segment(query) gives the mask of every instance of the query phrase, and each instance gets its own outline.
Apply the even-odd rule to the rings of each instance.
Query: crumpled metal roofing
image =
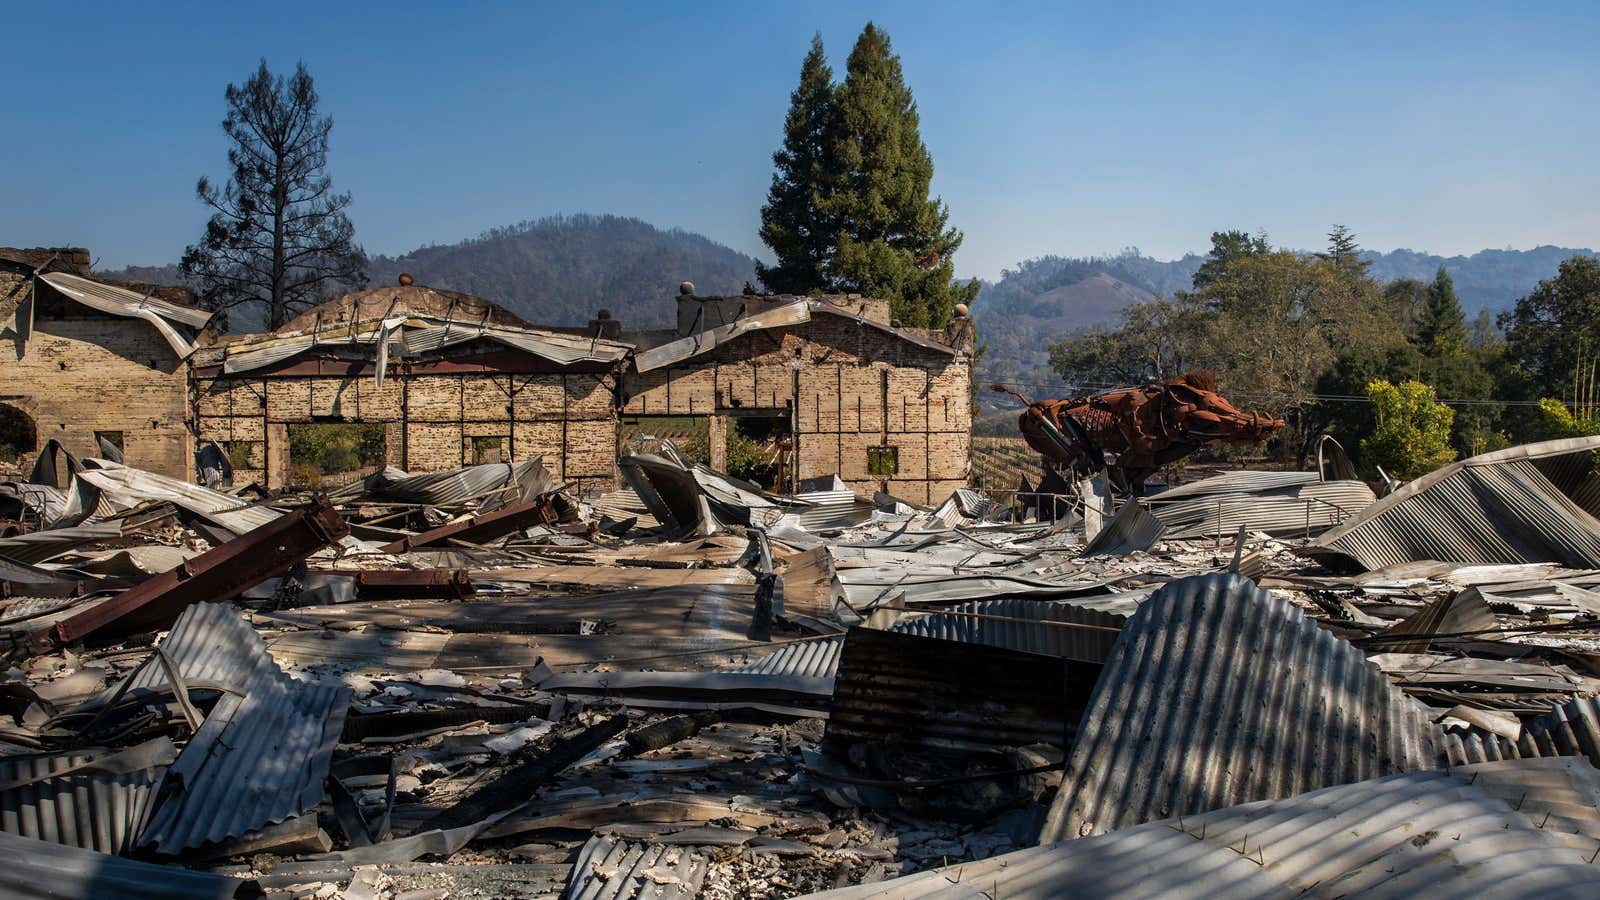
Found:
[[[1086,545],[1079,556],[1125,555],[1131,552],[1149,550],[1165,533],[1165,525],[1148,511],[1145,505],[1137,500],[1129,500],[1117,513]]]
[[[842,636],[816,640],[797,641],[729,671],[757,675],[778,675],[825,679],[834,678],[843,642]]]
[[[192,664],[215,672],[218,682],[242,684],[242,693],[224,693],[171,768],[182,790],[160,804],[139,843],[168,854],[233,838],[313,809],[321,802],[333,752],[352,694],[341,682],[307,683],[285,674],[271,658],[260,637],[235,609],[225,604],[198,603],[187,608],[161,646],[193,647],[205,661]]]
[[[47,272],[37,276],[56,290],[78,302],[104,313],[121,317],[141,319],[153,325],[179,357],[188,357],[196,348],[192,341],[175,328],[175,324],[197,329],[204,327],[214,313],[170,303],[121,288],[62,272]]]
[[[23,563],[38,563],[69,552],[82,545],[114,539],[121,536],[120,523],[110,522],[52,529],[0,538],[0,557]]]
[[[161,737],[125,751],[90,751],[42,756],[0,758],[0,832],[111,854],[129,854],[150,815],[157,791],[177,751],[169,738]]]
[[[1154,593],[1126,623],[1082,721],[1066,765],[1064,779],[1041,836],[1042,842],[1102,833],[1174,815],[1189,815],[1247,801],[1281,798],[1325,786],[1437,766],[1436,732],[1423,707],[1401,693],[1357,648],[1322,629],[1299,608],[1271,597],[1241,575],[1217,574],[1177,579]]]
[[[1583,757],[1596,766],[1600,766],[1600,699],[1588,697],[1574,699],[1524,723],[1515,742],[1476,728],[1446,732],[1446,751],[1452,764],[1473,763],[1517,758]]]
[[[1377,499],[1370,487],[1361,481],[1311,481],[1285,487],[1256,490],[1219,490],[1215,492],[1175,496],[1190,484],[1150,498],[1151,512],[1169,527],[1165,536],[1172,540],[1235,535],[1241,526],[1252,532],[1262,532],[1276,536],[1306,536],[1318,534],[1358,514]],[[1252,473],[1257,474],[1308,474],[1315,477],[1315,473]]]
[[[688,847],[622,841],[609,834],[593,835],[581,849],[562,897],[566,900],[631,900],[637,898],[692,900],[698,895],[711,863],[705,856]]]
[[[1092,662],[1104,662],[1109,656],[1125,617],[1082,606],[1075,601],[1048,601],[1017,598],[1002,598],[964,603],[925,614],[907,614],[888,630],[940,639],[982,644],[1033,653]],[[1090,628],[1063,627],[1050,622],[1094,626]]]
[[[1369,569],[1424,559],[1463,563],[1557,562],[1575,567],[1600,569],[1600,475],[1595,468],[1595,451],[1600,450],[1600,435],[1524,445],[1474,457],[1424,475],[1367,508],[1363,513],[1313,540],[1299,552],[1324,563],[1353,564]]]
[[[809,322],[814,315],[822,314],[857,320],[859,324],[891,335],[925,349],[952,356],[960,353],[955,348],[920,336],[904,329],[876,322],[859,315],[857,311],[842,309],[824,300],[812,299],[799,299],[747,316],[729,324],[719,326],[639,352],[635,357],[635,369],[641,373],[655,370],[705,354],[719,346],[754,331],[794,326]]]
[[[397,329],[398,336],[390,332],[390,341],[402,343],[408,353],[438,352],[450,347],[482,339],[523,351],[561,365],[620,362],[632,349],[632,345],[602,338],[500,325],[458,322],[412,315]],[[316,332],[281,335],[267,334],[227,344],[220,348],[223,372],[229,374],[256,370],[284,361],[315,347],[377,346],[387,330],[381,320],[342,325]]]
[[[236,534],[242,534],[277,520],[283,513],[266,506],[252,506],[237,497],[176,479],[102,460],[86,460],[87,467],[76,477],[100,490],[103,501],[111,501],[125,509],[150,500],[167,501]]]
[[[223,900],[234,897],[246,881],[189,869],[137,861],[0,832],[0,896],[30,900],[59,900],[63,898],[115,898],[125,900]]]
[[[359,482],[332,494],[334,498],[368,497],[434,505],[443,505],[480,497],[479,512],[487,512],[548,491],[554,486],[554,481],[542,464],[542,455],[531,459],[513,462],[476,465],[453,471],[412,475],[396,467],[387,467]],[[490,492],[507,488],[503,494],[485,497]],[[521,486],[519,491],[508,490],[514,486]]]
[[[1600,867],[1588,865],[1582,845],[1596,846],[1592,836],[1561,835],[1545,814],[1575,800],[1592,810],[1600,781],[1593,770],[1576,776],[1589,791],[1548,790],[1545,769],[1518,762],[1402,774],[1317,790],[1287,799],[1251,803],[1159,821],[1105,834],[1043,846],[891,880],[810,895],[819,898],[972,898],[1065,896],[1091,898],[1418,897],[1588,897],[1600,892]],[[1508,785],[1518,785],[1521,799],[1505,800]]]

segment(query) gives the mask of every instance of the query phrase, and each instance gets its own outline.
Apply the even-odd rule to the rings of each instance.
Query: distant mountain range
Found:
[[[373,256],[370,268],[372,285],[394,284],[400,273],[409,272],[418,283],[490,298],[535,324],[583,325],[605,307],[629,329],[671,327],[678,284],[688,279],[702,295],[734,294],[755,281],[755,259],[700,235],[679,229],[661,229],[637,219],[605,215],[571,215],[524,222],[453,244],[426,246],[400,256]],[[989,350],[982,363],[983,377],[1039,386],[1055,383],[1048,366],[1048,344],[1085,329],[1110,323],[1127,304],[1189,288],[1203,257],[1192,253],[1173,261],[1155,260],[1132,249],[1116,256],[1079,258],[1051,256],[1025,261],[984,286],[973,310]],[[1530,250],[1484,250],[1469,256],[1444,257],[1403,249],[1386,253],[1364,252],[1376,277],[1431,279],[1441,264],[1451,273],[1469,317],[1482,308],[1505,310],[1572,255],[1597,255],[1593,250],[1543,246]],[[146,282],[178,283],[177,266],[131,267],[104,275]],[[259,325],[235,314],[233,328],[247,330]]]
[[[1009,380],[1038,390],[1056,382],[1048,364],[1048,345],[1075,333],[1114,322],[1119,311],[1130,303],[1189,288],[1204,257],[1193,253],[1173,261],[1157,261],[1132,250],[1111,258],[1076,258],[1049,256],[1023,262],[993,283],[986,283],[973,309],[981,338],[990,348],[981,365],[985,380]],[[1484,250],[1469,256],[1444,257],[1405,249],[1385,253],[1363,252],[1375,277],[1384,282],[1407,277],[1431,281],[1441,264],[1451,275],[1469,319],[1484,307],[1494,313],[1509,308],[1542,280],[1554,275],[1561,261],[1575,255],[1597,256],[1594,250],[1543,246],[1528,250]]]
[[[672,327],[676,322],[675,303],[679,285],[687,279],[700,294],[737,294],[756,279],[754,258],[682,229],[661,229],[637,219],[606,215],[572,215],[546,218],[497,229],[455,244],[426,246],[396,257],[376,255],[369,262],[370,285],[395,284],[401,272],[412,274],[417,284],[469,293],[492,300],[534,324],[564,326],[585,325],[604,307],[629,330]],[[137,266],[103,274],[109,277],[156,283],[181,283],[177,265]],[[260,329],[260,320],[237,312],[231,316],[230,328],[241,331]]]

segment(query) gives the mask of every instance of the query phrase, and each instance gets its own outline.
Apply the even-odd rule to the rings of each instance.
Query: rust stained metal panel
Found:
[[[1041,836],[1041,842],[1099,834],[1177,815],[1187,816],[1239,803],[1280,798],[1322,787],[1437,766],[1437,732],[1423,708],[1400,692],[1358,649],[1317,626],[1302,610],[1268,595],[1242,576],[1221,573],[1173,581],[1150,597],[1127,622],[1077,732],[1080,737],[1068,756],[1063,783]]]
[[[307,555],[346,536],[349,527],[333,507],[320,497],[313,506],[287,514],[186,562],[175,569],[152,578],[135,587],[30,636],[33,647],[43,650],[102,633],[122,634],[167,626],[193,603],[228,599],[269,577],[281,574]]]
[[[1299,552],[1326,563],[1374,569],[1419,560],[1482,564],[1552,562],[1579,568],[1600,568],[1600,474],[1595,471],[1594,452],[1600,449],[1600,436],[1528,444],[1474,457],[1420,477],[1367,508],[1360,515],[1319,536]]]
[[[1101,666],[1001,648],[856,627],[846,634],[823,744],[841,756],[850,744],[865,742],[959,750],[987,750],[1042,742],[1066,747]]]
[[[466,570],[424,569],[420,570],[360,570],[355,575],[356,585],[363,599],[372,600],[434,598],[466,599],[476,596],[476,590]]]

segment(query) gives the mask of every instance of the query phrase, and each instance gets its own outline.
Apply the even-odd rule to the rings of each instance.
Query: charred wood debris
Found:
[[[1600,438],[1525,445],[1467,460],[1400,486],[1359,481],[1337,445],[1324,443],[1315,472],[1234,470],[1134,497],[1100,476],[1021,486],[1013,497],[962,489],[933,510],[855,493],[831,478],[779,495],[685,460],[669,443],[620,459],[624,489],[580,498],[533,460],[415,476],[390,468],[325,495],[213,490],[102,460],[47,453],[33,473],[0,476],[0,841],[3,896],[376,898],[473,897],[1103,896],[1594,895],[1600,890]]]

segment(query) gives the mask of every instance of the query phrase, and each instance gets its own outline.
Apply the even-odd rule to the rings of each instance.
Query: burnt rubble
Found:
[[[0,636],[6,656],[0,736],[0,893],[9,896],[270,896],[287,898],[956,896],[1411,895],[1421,891],[1592,896],[1600,881],[1600,617],[1599,438],[1501,450],[1447,468],[1383,496],[1348,472],[1233,471],[1139,498],[1092,486],[1002,499],[964,488],[931,509],[822,482],[783,495],[684,459],[668,442],[621,459],[626,489],[585,497],[532,460],[415,476],[389,469],[327,495],[244,496],[189,484],[103,459],[76,461],[44,492],[22,479],[0,483],[0,497],[39,498],[0,543]]]

